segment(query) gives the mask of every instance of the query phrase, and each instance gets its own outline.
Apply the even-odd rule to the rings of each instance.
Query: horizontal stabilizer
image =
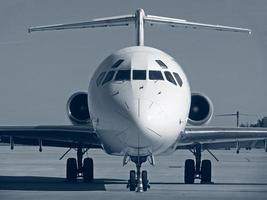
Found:
[[[179,27],[195,29],[205,29],[221,31],[241,32],[247,33],[251,34],[251,30],[249,29],[240,28],[228,26],[216,25],[200,23],[192,22],[186,20],[180,19],[171,18],[156,16],[151,15],[147,15],[144,20],[152,25],[155,24],[164,24],[168,25],[172,27]]]
[[[134,15],[126,15],[111,17],[104,18],[100,18],[85,22],[81,22],[64,24],[57,24],[53,25],[43,26],[32,27],[28,29],[29,33],[37,31],[61,30],[68,29],[74,29],[95,28],[102,27],[125,26],[129,26],[130,24],[134,24],[136,29],[136,45],[140,46],[144,46],[144,28],[146,23],[151,25],[158,24],[168,25],[172,27],[179,27],[195,29],[204,29],[220,31],[227,31],[236,32],[251,33],[251,29],[240,28],[228,26],[216,25],[200,23],[192,22],[182,19],[171,18],[151,15],[146,15],[143,9],[138,9]]]
[[[134,21],[135,17],[134,15],[125,15],[121,16],[111,17],[105,18],[101,18],[95,19],[91,21],[83,22],[72,23],[66,24],[59,24],[44,26],[30,27],[28,30],[29,33],[37,31],[42,31],[57,30],[74,29],[93,28],[103,27],[120,26],[128,26],[130,22]]]

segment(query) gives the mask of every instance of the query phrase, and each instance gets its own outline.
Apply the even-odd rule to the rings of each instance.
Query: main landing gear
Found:
[[[66,171],[66,175],[67,181],[72,182],[76,182],[78,177],[83,177],[83,181],[87,183],[89,183],[93,182],[94,178],[93,159],[91,158],[85,158],[82,163],[83,156],[87,151],[88,150],[83,150],[83,148],[78,148],[77,151],[77,161],[76,158],[68,158],[67,160]]]
[[[134,157],[130,157],[131,161],[135,163],[136,165],[136,171],[131,169],[128,182],[127,187],[130,191],[143,192],[150,188],[147,171],[145,170],[141,171],[141,164],[147,161],[147,157],[143,157],[135,156]]]
[[[202,184],[207,183],[212,183],[211,180],[211,173],[212,169],[211,162],[210,160],[202,160],[201,162],[201,152],[202,154],[201,148],[201,144],[196,144],[193,149],[192,152],[193,153],[195,157],[195,161],[192,159],[187,159],[185,162],[184,180],[185,184],[193,184],[195,179],[200,179]]]

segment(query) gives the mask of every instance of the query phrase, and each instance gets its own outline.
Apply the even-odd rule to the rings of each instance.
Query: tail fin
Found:
[[[204,29],[220,31],[242,32],[251,34],[251,30],[249,29],[226,26],[207,24],[192,22],[181,19],[170,18],[150,15],[145,15],[144,9],[138,9],[134,15],[127,15],[95,19],[91,21],[74,23],[66,24],[58,24],[46,26],[30,27],[28,30],[29,33],[37,31],[59,30],[70,29],[94,28],[102,27],[123,26],[128,26],[131,24],[135,24],[136,30],[137,31],[136,38],[136,42],[138,46],[144,45],[144,23],[148,23],[152,25],[155,24],[161,24],[168,25],[172,27],[179,27],[197,29]]]

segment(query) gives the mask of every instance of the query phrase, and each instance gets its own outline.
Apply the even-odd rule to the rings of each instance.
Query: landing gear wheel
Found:
[[[136,172],[133,170],[130,171],[129,184],[128,182],[129,186],[130,191],[135,191],[136,187]]]
[[[85,183],[89,183],[93,182],[94,178],[94,172],[93,163],[93,159],[91,158],[85,158],[83,164],[82,172],[83,174],[83,180]]]
[[[185,165],[184,180],[185,184],[192,184],[194,183],[195,175],[195,165],[194,160],[190,159],[188,159],[185,161]]]
[[[145,169],[143,172],[142,170],[142,177],[143,191],[147,191],[148,187],[149,189],[149,184],[147,172]]]
[[[209,160],[203,160],[201,164],[201,183],[211,183],[211,161]]]
[[[67,181],[74,182],[78,181],[77,180],[77,162],[75,158],[68,158],[67,161],[66,169],[66,173]]]

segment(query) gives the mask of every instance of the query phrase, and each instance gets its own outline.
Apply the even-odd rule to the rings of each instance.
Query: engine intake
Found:
[[[199,125],[203,125],[208,123],[212,117],[213,113],[213,106],[211,100],[206,96],[202,94],[198,93],[192,93],[191,98],[191,104],[188,122],[192,125],[198,126]]]
[[[67,105],[67,113],[69,118],[73,124],[86,124],[90,121],[90,117],[88,105],[88,94],[85,92],[76,92],[78,93],[74,93],[68,100]]]

